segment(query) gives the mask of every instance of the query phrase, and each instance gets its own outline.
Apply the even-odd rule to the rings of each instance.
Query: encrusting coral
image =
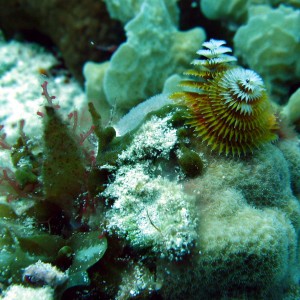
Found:
[[[273,101],[281,103],[285,103],[290,92],[291,84],[297,84],[297,79],[299,82],[300,70],[298,55],[299,51],[299,19],[300,0],[217,0],[213,1],[207,0],[202,0],[200,3],[202,13],[209,19],[217,20],[221,20],[224,31],[223,36],[227,34],[230,36],[234,35],[233,42],[236,56],[242,60],[243,64],[260,74]]]
[[[207,0],[201,0],[200,5],[202,13],[209,19],[216,20],[222,20],[231,30],[235,30],[240,24],[245,22],[249,17],[249,11],[257,5],[267,5],[270,7],[276,7],[281,4],[298,8],[300,7],[300,0],[213,0],[215,1]]]
[[[253,70],[248,70],[229,64],[237,59],[227,54],[231,49],[223,46],[226,42],[211,39],[210,41],[202,43],[205,49],[201,49],[196,53],[205,59],[195,60],[191,63],[197,68],[184,73],[196,79],[182,81],[181,85],[186,88],[186,91],[174,93],[171,98],[188,107],[187,123],[193,127],[197,135],[202,137],[212,149],[222,153],[236,155],[246,154],[262,144],[276,139],[275,131],[277,127],[276,118],[274,114],[261,78]]]
[[[142,5],[150,1],[140,0],[105,0],[104,2],[106,3],[107,9],[111,17],[114,19],[120,20],[122,23],[126,23],[132,19],[137,15],[140,10]],[[163,5],[165,5],[169,12],[172,20],[176,25],[178,24],[179,14],[178,7],[176,4],[177,0],[163,0]]]
[[[203,29],[199,27],[183,32],[176,27],[173,21],[175,14],[169,11],[176,12],[174,1],[168,5],[162,0],[154,0],[150,1],[144,1],[135,17],[128,22],[124,28],[127,36],[127,41],[121,45],[113,55],[110,61],[109,66],[100,64],[91,66],[85,68],[86,86],[88,89],[88,96],[93,96],[88,99],[94,103],[100,101],[101,103],[101,113],[103,120],[107,120],[107,114],[105,110],[109,106],[118,108],[115,112],[115,119],[118,119],[130,109],[142,101],[162,91],[165,80],[174,73],[181,73],[187,66],[194,53],[202,42],[205,40],[205,33]],[[103,78],[103,82],[90,83],[97,75],[97,73],[102,75],[98,75],[99,81]],[[107,102],[103,105],[103,95]],[[128,9],[128,0],[125,5]],[[98,109],[98,103],[94,105]],[[114,0],[111,5],[116,2]]]
[[[285,5],[281,5],[277,8],[273,8],[263,5],[255,6],[250,10],[250,17],[247,23],[239,28],[234,37],[235,55],[242,59],[243,63],[247,65],[261,75],[268,91],[272,97],[272,100],[284,104],[287,100],[291,84],[296,84],[300,78],[300,70],[299,53],[300,49],[299,38],[300,16],[300,10]]]

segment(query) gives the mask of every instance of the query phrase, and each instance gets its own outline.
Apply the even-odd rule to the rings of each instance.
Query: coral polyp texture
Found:
[[[231,63],[236,61],[236,57],[226,54],[232,50],[224,46],[225,42],[211,39],[210,41],[203,43],[204,49],[201,49],[196,53],[203,58],[194,60],[192,63],[196,68],[184,73],[192,78],[180,82],[185,91],[172,94],[171,98],[188,108],[187,123],[193,127],[196,134],[213,149],[221,153],[236,155],[245,155],[265,143],[275,140],[277,136],[275,132],[277,127],[276,118],[269,100],[262,80],[258,74],[251,70],[244,69]]]

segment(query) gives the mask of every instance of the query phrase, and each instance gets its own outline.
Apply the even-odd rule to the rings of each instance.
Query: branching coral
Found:
[[[193,127],[197,135],[201,136],[203,141],[207,141],[212,150],[216,150],[220,153],[224,152],[227,154],[238,155],[245,154],[264,143],[275,139],[276,120],[261,79],[255,72],[229,64],[237,59],[227,54],[232,49],[222,46],[226,43],[223,41],[211,40],[208,42],[203,43],[204,48],[196,52],[205,59],[195,60],[191,63],[197,68],[184,73],[194,78],[189,80],[184,81],[180,84],[187,89],[183,92],[174,93],[171,97],[188,108],[188,119],[187,123]]]

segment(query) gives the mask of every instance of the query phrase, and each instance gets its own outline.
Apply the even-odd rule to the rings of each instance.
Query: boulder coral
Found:
[[[157,259],[156,270],[157,282],[161,283],[160,294],[166,299],[221,299],[225,296],[231,299],[246,297],[250,299],[282,299],[286,296],[296,300],[300,293],[298,286],[299,273],[298,243],[300,224],[300,205],[297,196],[297,164],[299,157],[296,144],[292,141],[293,149],[288,150],[288,146],[267,144],[260,149],[254,151],[252,156],[238,159],[215,155],[202,143],[175,116],[184,112],[177,107],[168,114],[169,124],[159,128],[166,120],[159,117],[151,118],[134,133],[133,142],[119,156],[114,178],[103,193],[108,203],[113,203],[109,208],[107,214],[109,232],[114,233],[123,238],[137,251],[146,251]],[[199,155],[203,163],[203,171],[194,177],[187,176],[180,167],[179,161],[174,161],[174,152],[178,153],[181,144]],[[171,143],[159,143],[165,138],[173,136],[175,128],[177,138]],[[161,128],[168,128],[164,135]],[[150,127],[154,130],[142,130]],[[186,243],[177,243],[185,239]],[[151,139],[147,137],[151,131]],[[168,231],[172,227],[175,232]],[[176,264],[173,260],[181,262]]]
[[[294,196],[290,188],[289,172],[288,165],[281,152],[275,146],[271,145],[257,156],[249,160],[238,161],[225,159],[220,157],[210,161],[205,173],[197,178],[185,181],[185,189],[188,194],[198,195],[195,208],[198,213],[198,225],[196,245],[190,268],[188,266],[175,268],[170,264],[162,264],[158,274],[165,280],[165,285],[161,288],[167,299],[180,299],[184,296],[188,299],[221,299],[225,294],[230,300],[247,296],[247,299],[282,299],[288,295],[293,299],[297,299],[298,271],[299,266],[298,255],[298,234],[300,226],[300,207],[298,199]],[[277,195],[273,194],[274,185],[280,185]],[[277,160],[276,167],[270,168],[270,163]],[[282,183],[282,176],[287,176]],[[182,284],[178,285],[179,277]],[[265,195],[269,199],[262,199]]]

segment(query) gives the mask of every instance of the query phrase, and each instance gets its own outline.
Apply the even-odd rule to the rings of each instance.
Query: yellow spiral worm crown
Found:
[[[180,83],[184,87],[185,91],[172,94],[170,97],[188,108],[187,123],[193,127],[197,135],[201,137],[212,149],[222,153],[236,155],[245,155],[265,143],[275,140],[277,136],[275,132],[278,126],[262,80],[258,74],[251,70],[244,69],[231,63],[236,61],[236,57],[226,54],[232,50],[231,48],[223,46],[226,42],[212,39],[203,43],[203,48],[196,53],[201,57],[191,62],[196,68],[183,73],[191,78]]]

